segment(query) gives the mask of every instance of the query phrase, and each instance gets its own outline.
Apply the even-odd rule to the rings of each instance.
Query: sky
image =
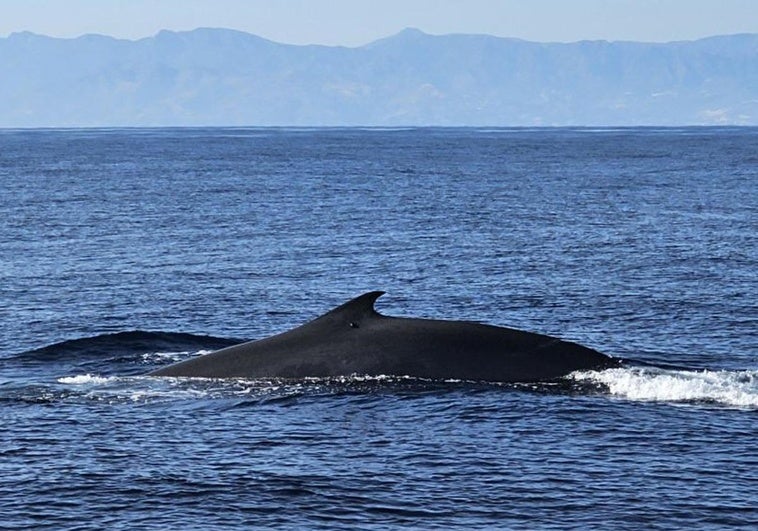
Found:
[[[0,0],[0,38],[14,32],[27,31],[57,37],[76,37],[84,34],[95,33],[133,40],[154,35],[162,29],[179,31],[205,27],[220,27],[240,30],[282,43],[359,46],[396,33],[407,27],[414,27],[431,34],[468,33],[487,34],[544,42],[569,42],[591,40],[664,42],[738,33],[758,33],[758,0]]]

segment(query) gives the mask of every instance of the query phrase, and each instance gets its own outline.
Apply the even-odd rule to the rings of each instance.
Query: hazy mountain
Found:
[[[284,45],[241,32],[222,29],[199,29],[187,32],[165,32],[132,42],[92,34],[73,39],[52,38],[24,32],[0,39],[0,127],[73,126],[226,125],[598,125],[758,124],[758,34],[725,36],[685,42],[655,43],[588,41],[572,43],[539,43],[480,35],[431,36],[412,29],[358,48]]]

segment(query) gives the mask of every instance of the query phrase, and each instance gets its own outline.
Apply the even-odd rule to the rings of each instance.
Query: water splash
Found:
[[[207,349],[200,349],[202,350],[186,351],[165,351],[149,352],[142,354],[141,359],[145,362],[158,364],[179,362],[192,357],[204,355],[213,352],[213,350]]]
[[[84,374],[57,378],[58,383],[73,385],[92,385],[105,384],[116,380],[116,377],[105,377],[89,374]]]
[[[730,371],[718,371],[706,370],[700,371],[670,370],[646,367],[631,367],[594,371],[581,371],[572,374],[568,377],[574,381],[602,385],[610,394],[636,401],[691,402],[712,403],[741,408],[758,408],[758,370]]]

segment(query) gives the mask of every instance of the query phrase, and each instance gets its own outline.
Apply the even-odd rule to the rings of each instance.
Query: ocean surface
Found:
[[[321,129],[200,128],[186,129],[0,130],[0,529],[202,529],[257,528],[316,529],[690,529],[757,528],[758,511],[758,128],[506,129]],[[237,342],[285,331],[371,289],[388,291],[376,308],[388,315],[473,320],[558,336],[633,362],[618,369],[573,374],[556,383],[511,385],[413,380],[402,375],[356,375],[334,379],[221,381],[145,377],[151,369]]]

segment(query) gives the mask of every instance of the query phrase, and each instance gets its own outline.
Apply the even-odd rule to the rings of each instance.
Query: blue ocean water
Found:
[[[0,527],[47,529],[382,528],[633,529],[755,527],[758,523],[758,252],[758,128],[506,129],[320,129],[200,128],[190,129],[0,130],[0,474]],[[367,290],[387,290],[377,309],[391,315],[474,320],[555,335],[643,365],[572,375],[559,385],[497,385],[358,376],[301,382],[182,380],[143,377],[149,370],[242,340],[264,337],[294,327]]]

